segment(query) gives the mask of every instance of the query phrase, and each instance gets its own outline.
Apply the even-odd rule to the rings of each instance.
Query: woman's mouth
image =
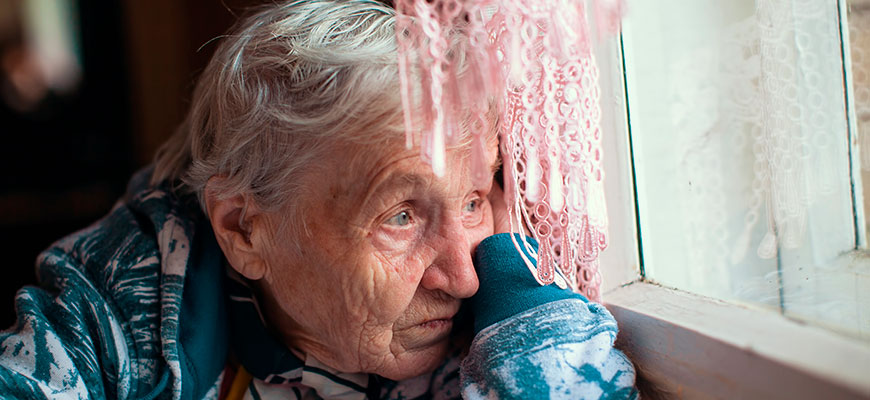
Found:
[[[453,326],[453,317],[449,318],[443,318],[428,320],[416,326],[418,334],[417,339],[420,345],[430,346],[448,339],[451,333]]]
[[[418,325],[421,327],[427,329],[439,330],[444,329],[449,331],[452,326],[453,322],[453,318],[443,318],[439,319],[435,319],[424,322]]]
[[[442,344],[449,339],[454,325],[454,312],[447,314],[443,314],[425,319],[413,325],[410,325],[396,332],[401,336],[406,348],[420,349]]]

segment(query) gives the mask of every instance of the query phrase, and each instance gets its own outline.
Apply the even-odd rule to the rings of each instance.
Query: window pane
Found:
[[[841,255],[855,249],[855,217],[852,206],[849,144],[837,3],[808,0],[662,1],[630,1],[624,36],[625,67],[645,277],[656,282],[705,295],[766,306],[790,315],[836,327],[855,336],[869,336],[866,296],[858,285],[870,290],[870,280],[861,283],[859,271]]]

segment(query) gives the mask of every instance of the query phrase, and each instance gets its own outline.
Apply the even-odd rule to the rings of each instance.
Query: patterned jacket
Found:
[[[312,359],[300,360],[270,338],[255,316],[256,301],[246,290],[243,281],[228,278],[225,261],[207,221],[193,196],[176,196],[165,187],[145,188],[147,174],[140,174],[132,180],[130,192],[107,216],[88,228],[60,240],[40,255],[37,264],[39,287],[23,287],[15,297],[17,324],[0,334],[0,394],[1,398],[138,399],[211,399],[240,396],[247,398],[494,398],[636,398],[633,367],[624,355],[612,347],[617,332],[616,323],[604,307],[552,286],[539,287],[529,275],[505,233],[488,238],[480,244],[475,260],[482,288],[468,304],[475,319],[475,337],[469,349],[455,354],[432,374],[396,383],[373,376],[338,373]]]

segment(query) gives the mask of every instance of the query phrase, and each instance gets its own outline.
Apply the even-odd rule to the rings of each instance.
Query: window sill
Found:
[[[715,398],[816,399],[821,398],[870,399],[870,346],[857,340],[850,339],[765,311],[753,309],[642,282],[637,282],[610,291],[604,296],[607,307],[618,321],[621,330],[618,344],[636,364],[640,373],[662,394],[682,398]]]

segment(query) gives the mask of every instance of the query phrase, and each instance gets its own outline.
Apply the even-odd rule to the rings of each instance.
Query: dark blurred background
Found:
[[[215,49],[214,38],[226,31],[247,8],[264,0],[0,0],[0,137],[0,249],[3,277],[0,281],[0,330],[14,323],[13,295],[21,286],[35,283],[34,263],[38,253],[60,237],[85,227],[105,214],[122,192],[131,173],[149,163],[156,149],[170,135],[187,110],[195,80]]]

